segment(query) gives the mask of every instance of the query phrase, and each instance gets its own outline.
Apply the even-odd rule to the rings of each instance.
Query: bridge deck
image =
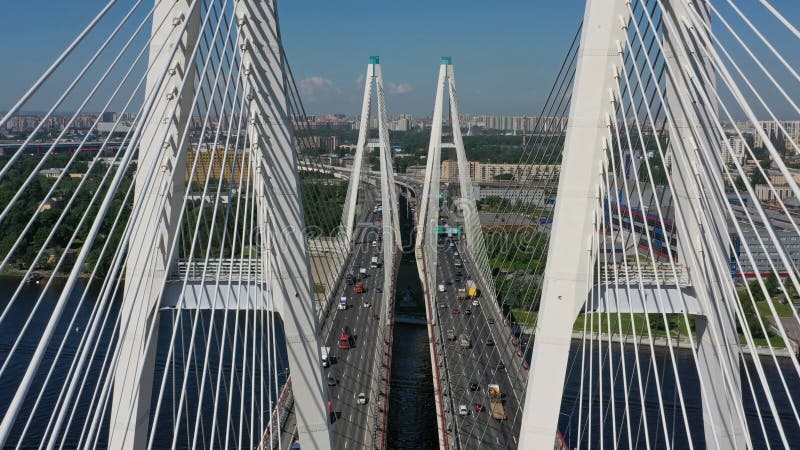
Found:
[[[444,361],[440,361],[444,380],[443,386],[447,386],[446,408],[455,419],[452,432],[455,439],[449,447],[462,449],[495,448],[516,449],[521,419],[525,380],[520,377],[524,372],[513,366],[521,366],[523,361],[517,354],[510,331],[505,325],[497,307],[488,303],[491,298],[479,295],[476,299],[479,306],[472,306],[473,299],[458,299],[457,290],[474,270],[469,258],[465,256],[466,246],[464,242],[456,241],[456,246],[451,248],[447,245],[439,247],[437,279],[445,286],[445,292],[436,292],[435,312],[439,339],[443,344]],[[503,403],[508,420],[495,420],[490,411],[488,384],[498,384],[504,396]],[[471,340],[470,348],[462,350],[458,337],[465,333]],[[465,267],[459,268],[454,267],[454,251],[460,252]],[[459,415],[460,405],[467,406],[467,415]],[[456,338],[451,341],[447,339],[448,330],[453,330]],[[482,404],[485,409],[478,413],[475,408],[475,404]],[[471,278],[478,283],[479,291],[483,289],[476,276]],[[470,386],[475,382],[479,386],[473,391]],[[495,345],[486,345],[490,338]]]

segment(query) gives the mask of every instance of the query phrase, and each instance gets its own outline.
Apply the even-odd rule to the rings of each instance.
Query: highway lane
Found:
[[[323,341],[335,358],[333,363],[323,370],[326,376],[331,375],[337,380],[336,385],[328,387],[336,417],[331,427],[335,449],[372,448],[372,430],[370,413],[373,399],[369,398],[375,360],[375,343],[382,339],[380,323],[375,317],[380,317],[382,309],[386,306],[381,304],[381,294],[376,292],[376,288],[383,288],[383,267],[370,268],[371,256],[377,256],[383,263],[381,243],[372,248],[372,241],[376,240],[376,232],[370,229],[359,229],[356,235],[352,264],[348,271],[356,275],[362,267],[367,269],[367,277],[359,280],[365,283],[365,293],[355,294],[355,285],[342,284],[336,298],[346,296],[348,300],[348,308],[344,310],[337,309],[333,312],[330,325],[326,328]],[[353,337],[350,350],[338,349],[339,335],[346,326]],[[361,405],[356,402],[360,392],[367,396],[367,404]]]
[[[437,280],[445,286],[445,292],[436,292],[436,314],[443,338],[448,368],[448,399],[456,424],[457,440],[461,449],[486,448],[516,448],[521,417],[520,410],[521,399],[515,389],[520,384],[506,369],[497,367],[501,361],[506,365],[520,363],[515,359],[508,361],[509,350],[501,351],[501,345],[510,345],[502,327],[501,319],[488,304],[485,308],[481,303],[490,299],[478,297],[478,307],[472,305],[472,299],[458,300],[457,289],[463,286],[472,267],[455,268],[454,263],[454,251],[464,251],[466,246],[456,240],[456,247],[439,246]],[[498,384],[504,396],[504,407],[508,420],[503,421],[492,418],[489,404],[488,387],[490,383]],[[471,339],[471,349],[461,349],[458,337],[466,333]],[[456,337],[455,341],[447,341],[447,330],[454,330]],[[460,405],[466,405],[469,414],[463,416],[459,415]],[[475,412],[475,403],[484,405],[485,411]],[[469,388],[472,383],[478,383],[478,389],[473,391]],[[485,345],[490,338],[496,343],[492,346]],[[466,314],[467,309],[471,310],[471,315]],[[489,324],[491,318],[495,324]]]

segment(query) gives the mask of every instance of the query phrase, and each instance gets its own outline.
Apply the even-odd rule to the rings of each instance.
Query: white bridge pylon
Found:
[[[620,124],[618,108],[626,92],[619,86],[625,67],[625,43],[630,29],[634,29],[629,3],[621,0],[587,0],[572,94],[553,223],[544,275],[520,437],[520,449],[551,449],[557,430],[574,323],[579,313],[597,311],[597,304],[590,303],[599,258],[599,224],[603,217],[602,202],[614,194],[603,182],[603,176],[614,170],[613,152],[625,147],[615,141],[613,132]],[[702,151],[720,154],[719,142],[706,138],[708,124],[697,116],[717,118],[716,106],[706,99],[714,97],[714,83],[703,86],[705,98],[689,87],[699,79],[714,78],[714,73],[697,60],[708,51],[688,36],[688,27],[710,28],[705,2],[663,1],[663,30],[666,81],[659,94],[663,97],[670,151],[673,157],[671,172],[680,256],[690,273],[697,333],[697,366],[703,410],[705,442],[708,448],[748,448],[739,370],[740,351],[734,318],[725,311],[726,303],[735,302],[735,287],[729,273],[720,277],[720,268],[726,268],[728,250],[724,238],[727,234],[725,219],[713,214],[720,206],[707,204],[701,194],[722,178],[717,165],[703,179],[697,174]],[[608,302],[618,312],[685,313],[686,304],[662,305],[661,310],[647,309],[645,290],[653,289],[638,275],[638,292],[625,292],[616,285],[595,302]],[[667,285],[656,286],[653,296],[661,298],[670,295]],[[687,17],[705,17],[705,23],[687,23]]]
[[[364,154],[368,144],[368,138],[372,106],[373,86],[377,100],[378,143],[380,166],[380,184],[382,211],[382,227],[384,238],[388,238],[388,232],[393,234],[391,241],[386,241],[392,244],[383,247],[395,247],[399,250],[402,245],[397,211],[398,199],[393,168],[388,126],[388,117],[383,86],[382,73],[379,56],[371,56],[366,72],[364,94],[361,113],[358,140],[342,217],[343,231],[346,237],[345,241],[351,246],[356,222],[358,196],[361,180]]]
[[[468,255],[464,255],[473,260],[478,271],[475,275],[480,278],[481,285],[486,288],[485,294],[494,299],[495,295],[486,250],[469,172],[469,164],[465,152],[459,117],[454,70],[451,57],[443,57],[438,78],[430,140],[421,204],[416,245],[418,249],[432,250],[425,253],[426,258],[434,258],[428,261],[429,267],[435,267],[439,220],[439,209],[441,174],[441,148],[455,148],[458,173],[459,197],[455,203],[456,211],[463,216]],[[443,118],[445,95],[448,96],[452,143],[443,143]],[[435,271],[428,274],[432,286],[436,286]]]
[[[478,272],[472,274],[480,283],[483,292],[491,301],[486,303],[496,305],[495,294],[476,205],[461,131],[458,111],[454,69],[451,56],[444,56],[441,60],[437,84],[431,130],[422,195],[419,199],[419,210],[415,247],[415,255],[420,278],[429,303],[428,320],[430,328],[436,319],[430,310],[433,306],[433,296],[437,286],[438,241],[440,221],[440,202],[443,198],[440,191],[442,148],[454,148],[456,153],[460,198],[455,202],[456,212],[462,214],[467,251],[463,258],[471,258]],[[435,399],[438,418],[437,422],[441,448],[448,448],[448,432],[444,422],[452,423],[453,418],[446,416],[445,400],[437,395]],[[448,98],[449,112],[449,121],[451,126],[452,142],[443,142],[443,133],[445,94]],[[437,368],[438,363],[435,348],[435,339],[431,339],[431,359],[434,374],[438,373]],[[442,206],[446,207],[448,201],[445,197]],[[435,377],[434,383],[440,383],[439,377]],[[434,333],[433,329],[429,328],[429,333]]]
[[[258,248],[255,252],[264,277],[256,291],[262,298],[248,309],[258,311],[260,305],[269,305],[279,312],[283,322],[289,367],[291,371],[298,439],[303,448],[331,449],[331,440],[326,402],[328,398],[320,363],[316,305],[313,292],[298,173],[298,150],[290,112],[287,67],[281,44],[275,0],[243,0],[236,3],[235,10],[244,97],[243,109],[248,117],[246,152],[252,168],[254,201],[257,218]],[[178,0],[174,2],[156,2],[150,64],[155,74],[168,73],[166,80],[155,75],[148,79],[146,97],[158,99],[156,111],[174,111],[147,121],[142,134],[147,138],[139,149],[139,169],[136,174],[135,198],[145,206],[131,220],[133,230],[129,244],[133,256],[127,262],[122,318],[129,323],[120,336],[120,349],[114,377],[113,398],[108,447],[116,449],[142,449],[147,447],[157,340],[147,336],[158,335],[159,305],[173,303],[180,309],[194,309],[219,299],[195,299],[195,306],[188,305],[186,279],[178,301],[162,299],[172,291],[166,287],[169,273],[177,270],[178,261],[174,250],[180,241],[180,222],[178,218],[186,187],[184,182],[188,147],[179,136],[190,117],[195,71],[192,51],[198,47],[200,2]],[[159,56],[158,48],[165,43],[179,47],[173,56]],[[203,283],[219,291],[220,280],[209,276]],[[165,17],[177,26],[169,28],[157,26]],[[143,178],[149,172],[160,174],[154,183]],[[253,377],[270,378],[275,373],[259,373]],[[244,283],[235,287],[252,290]],[[148,224],[157,219],[156,228]],[[195,289],[202,294],[210,289]],[[187,22],[186,31],[180,26]]]

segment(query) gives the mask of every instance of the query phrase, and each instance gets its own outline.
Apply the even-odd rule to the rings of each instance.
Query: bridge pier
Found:
[[[189,0],[178,0],[172,3],[157,2],[153,14],[153,26],[145,94],[146,100],[155,95],[153,106],[143,125],[139,147],[138,169],[135,177],[134,204],[142,201],[142,209],[131,233],[121,316],[127,323],[123,325],[119,340],[119,355],[114,380],[109,438],[109,448],[124,449],[143,449],[147,446],[150,406],[158,329],[158,302],[173,262],[167,259],[173,242],[178,236],[178,219],[185,191],[186,153],[189,144],[181,137],[191,113],[194,81],[194,64],[192,60],[200,29],[200,4]],[[177,46],[173,55],[170,50]],[[150,333],[154,338],[148,342]],[[146,176],[152,173],[152,180]]]
[[[179,215],[185,192],[187,145],[185,135],[194,97],[194,55],[200,29],[200,3],[187,0],[156,2],[146,96],[155,95],[155,106],[143,126],[135,193],[136,201],[143,201],[142,213],[134,217],[121,317],[128,322],[121,332],[119,355],[115,375],[109,448],[140,449],[147,447],[156,340],[147,338],[157,332],[159,300],[164,292],[168,275],[178,265],[168,259],[179,235]],[[286,64],[280,41],[275,1],[244,0],[236,3],[235,10],[239,31],[239,50],[242,60],[245,93],[249,114],[248,133],[250,161],[255,171],[255,200],[258,217],[262,269],[268,282],[261,291],[266,304],[275,306],[283,320],[290,367],[293,375],[292,396],[301,409],[296,414],[299,440],[303,448],[331,449],[326,403],[328,396],[322,379],[316,323],[317,319],[299,191],[297,148],[287,103]],[[158,49],[166,43],[166,49],[178,46],[174,56]],[[155,179],[145,178],[152,172]]]
[[[618,0],[587,0],[563,154],[562,164],[547,261],[542,284],[541,302],[525,399],[519,448],[551,450],[555,439],[566,373],[573,324],[591,289],[596,212],[600,203],[598,196],[601,179],[604,141],[609,133],[607,118],[611,108],[609,93],[615,84],[612,68],[618,58],[617,43],[625,39],[624,23],[629,19],[626,2]]]

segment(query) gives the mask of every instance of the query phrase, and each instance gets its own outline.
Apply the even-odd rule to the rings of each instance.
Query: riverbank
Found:
[[[665,337],[655,337],[626,335],[601,333],[593,333],[585,337],[595,341],[618,343],[625,345],[651,346],[661,348],[671,347],[677,349],[688,349],[691,343],[688,337],[676,338],[669,340]],[[771,351],[769,347],[755,346],[755,353],[760,356],[772,356],[773,351],[776,357],[789,358],[793,354],[797,355],[798,349],[796,344],[791,343],[791,349],[787,348],[773,348]],[[521,331],[528,339],[532,339],[534,327],[521,326]],[[584,332],[572,332],[572,341],[584,341]],[[742,346],[741,350],[744,355],[751,355],[753,352],[749,346]]]

